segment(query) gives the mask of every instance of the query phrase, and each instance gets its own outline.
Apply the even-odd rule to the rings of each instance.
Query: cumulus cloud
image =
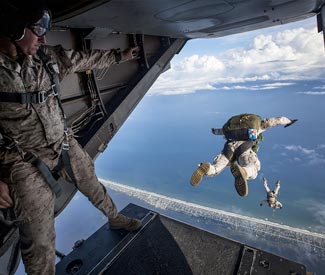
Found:
[[[271,90],[276,89],[281,87],[286,86],[294,85],[296,83],[291,82],[289,83],[285,83],[277,82],[275,83],[271,83],[259,85],[246,85],[248,86],[242,85],[224,86],[219,89],[224,90],[245,90],[256,91],[267,90]]]
[[[301,152],[306,155],[310,155],[315,154],[315,150],[311,149],[307,149],[299,145],[287,145],[289,146],[285,146],[285,150],[286,149],[290,151]]]
[[[237,48],[229,49],[216,55],[201,55],[195,54],[188,56],[177,62],[171,63],[171,69],[162,75],[150,90],[149,94],[165,94],[163,95],[194,93],[195,91],[206,90],[270,90],[279,88],[286,85],[293,85],[296,80],[301,80],[322,79],[325,73],[323,69],[325,66],[323,60],[324,54],[322,34],[318,34],[316,28],[309,29],[301,28],[297,28],[278,32],[273,35],[263,34],[256,36],[246,48]],[[256,85],[251,84],[257,81],[274,81],[274,84]],[[322,94],[322,92],[313,91],[314,93]],[[251,85],[244,85],[249,81]],[[218,42],[221,37],[214,41]],[[260,32],[266,32],[264,29]],[[228,85],[232,83],[235,85]]]
[[[280,154],[285,157],[289,160],[294,160],[292,161],[300,162],[305,165],[309,165],[311,166],[315,165],[324,164],[325,162],[325,154],[316,149],[323,149],[324,148],[324,144],[319,145],[314,147],[316,148],[312,149],[306,148],[300,145],[280,145],[278,144],[273,146],[273,150],[274,149],[286,150]]]
[[[187,57],[178,63],[172,65],[170,70],[160,76],[159,80],[155,83],[153,88],[150,90],[149,94],[152,94],[152,91],[157,94],[167,95],[176,94],[185,94],[192,93],[199,90],[214,90],[213,82],[206,76],[208,75],[212,77],[220,77],[222,72],[225,67],[223,63],[214,56],[202,55],[204,56],[194,55],[193,56]]]
[[[325,85],[321,86],[312,87],[314,88],[312,89],[317,89],[324,90],[325,89]]]
[[[298,94],[313,95],[325,95],[325,91],[308,91],[304,92],[298,92]]]
[[[184,58],[185,59],[179,62],[179,63],[175,65],[175,71],[182,72],[186,71],[185,72],[190,74],[203,73],[218,72],[224,70],[224,64],[214,56],[203,55],[203,56],[196,55],[192,55],[192,56]]]

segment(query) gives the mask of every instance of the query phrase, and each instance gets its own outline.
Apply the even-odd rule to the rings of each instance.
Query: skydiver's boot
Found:
[[[135,218],[130,218],[125,216],[121,214],[118,214],[116,218],[112,219],[109,219],[109,228],[113,230],[124,229],[128,231],[133,231],[137,230],[142,226],[141,221]]]
[[[231,168],[231,173],[232,173],[235,179],[235,188],[237,192],[240,196],[247,196],[248,192],[247,175],[246,171],[241,166],[236,164],[232,164],[230,170]]]
[[[192,175],[190,182],[191,182],[191,185],[195,186],[199,184],[204,176],[206,175],[209,170],[210,166],[210,163],[206,162],[202,163],[200,165]]]

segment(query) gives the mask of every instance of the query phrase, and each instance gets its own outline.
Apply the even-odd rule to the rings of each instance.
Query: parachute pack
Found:
[[[223,133],[227,140],[232,141],[236,141],[255,140],[258,138],[258,134],[257,134],[261,127],[261,123],[262,119],[260,116],[253,114],[242,114],[231,117],[224,125],[223,128]]]

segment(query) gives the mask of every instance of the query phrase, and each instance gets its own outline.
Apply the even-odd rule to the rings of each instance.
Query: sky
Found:
[[[215,84],[221,85],[217,90],[246,89],[263,91],[261,90],[275,89],[282,85],[291,85],[297,80],[305,80],[322,79],[325,73],[320,69],[324,67],[324,47],[322,33],[317,33],[315,17],[310,19],[287,25],[260,30],[214,39],[199,39],[188,42],[179,55],[174,58],[171,64],[171,69],[162,75],[150,90],[149,95],[169,95],[194,93],[203,90],[216,90]],[[246,87],[245,83],[258,80],[271,81],[275,83],[250,87]],[[324,95],[324,86],[307,92],[312,95]]]

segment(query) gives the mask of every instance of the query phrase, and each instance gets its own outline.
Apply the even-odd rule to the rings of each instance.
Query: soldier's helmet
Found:
[[[34,34],[40,37],[46,34],[46,33],[51,27],[51,14],[49,10],[45,7],[40,5],[38,6],[29,6],[15,5],[4,0],[1,0],[0,9],[0,36],[4,36],[16,41],[23,39],[25,32],[25,28],[29,28]]]

